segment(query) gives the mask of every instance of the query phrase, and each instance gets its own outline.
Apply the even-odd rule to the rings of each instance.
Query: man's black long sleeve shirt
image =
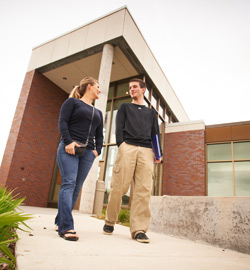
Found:
[[[139,146],[143,147],[152,148],[152,139],[157,133],[159,137],[159,126],[158,126],[156,113],[154,110],[147,107],[143,105],[139,105],[132,103],[124,103],[119,106],[116,118],[116,142],[118,146],[123,142],[130,144]]]

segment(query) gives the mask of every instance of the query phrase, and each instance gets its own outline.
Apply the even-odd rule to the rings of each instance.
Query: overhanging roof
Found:
[[[34,48],[32,54],[28,68],[28,71],[37,69],[66,92],[70,92],[73,86],[78,83],[84,76],[92,76],[98,78],[103,45],[107,43],[114,45],[115,47],[111,77],[111,82],[145,73],[151,84],[165,101],[168,108],[174,115],[178,121],[190,121],[185,111],[167,79],[155,58],[128,10],[126,6],[122,8],[72,31],[45,43]]]

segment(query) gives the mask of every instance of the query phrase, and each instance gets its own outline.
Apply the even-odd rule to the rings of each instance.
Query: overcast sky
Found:
[[[206,125],[244,121],[250,121],[249,109],[250,85],[250,0],[110,0],[0,0],[0,74],[1,78],[0,99],[0,163],[4,151],[16,107],[31,54],[32,48],[53,38],[61,35],[126,5],[145,39],[191,120],[203,120]]]

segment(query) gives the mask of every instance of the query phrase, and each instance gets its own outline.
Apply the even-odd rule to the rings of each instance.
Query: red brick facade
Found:
[[[56,156],[56,151],[59,138],[58,125],[58,118],[61,105],[68,96],[65,92],[37,71],[29,71],[26,75],[15,114],[3,159],[0,174],[0,184],[11,190],[17,188],[15,193],[20,193],[21,197],[26,196],[25,204],[32,206],[46,207],[48,198]]]
[[[163,167],[163,195],[184,196],[206,196],[205,159],[205,130],[196,130],[194,131],[190,131],[170,133],[165,134],[164,160]]]

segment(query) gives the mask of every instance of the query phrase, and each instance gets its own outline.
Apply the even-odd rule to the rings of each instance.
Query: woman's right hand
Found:
[[[75,155],[75,146],[80,147],[80,145],[75,142],[73,142],[65,146],[65,150],[68,154]]]

